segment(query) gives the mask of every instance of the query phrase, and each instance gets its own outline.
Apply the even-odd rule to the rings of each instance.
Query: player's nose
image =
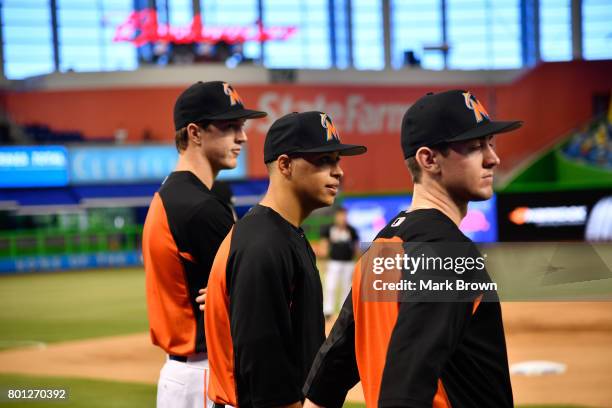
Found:
[[[485,150],[484,157],[484,166],[487,168],[492,168],[498,166],[500,163],[500,159],[496,152],[495,151],[491,146],[487,146],[487,149]]]
[[[344,173],[339,163],[336,163],[332,168],[332,170],[331,175],[334,177],[339,179],[343,177]]]
[[[236,132],[236,142],[240,143],[244,143],[247,142],[248,138],[246,133],[244,129],[243,130],[242,128],[237,131]]]

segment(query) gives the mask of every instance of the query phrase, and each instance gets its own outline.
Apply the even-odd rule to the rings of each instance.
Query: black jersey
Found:
[[[143,233],[143,255],[146,278],[146,292],[151,341],[170,354],[186,356],[198,352],[206,351],[204,328],[204,316],[195,300],[199,289],[206,287],[213,260],[219,246],[233,225],[232,211],[210,192],[208,188],[192,173],[187,171],[179,171],[170,174],[153,198],[145,221]]]
[[[480,301],[480,296],[469,302],[364,302],[361,297],[361,272],[359,262],[355,269],[353,287],[329,336],[319,352],[304,388],[305,395],[316,403],[330,408],[341,407],[349,389],[361,379],[368,407],[513,407],[513,402],[500,304],[496,301]],[[429,209],[401,213],[378,234],[375,242],[471,242],[450,219],[438,210]]]
[[[329,243],[329,257],[331,260],[346,261],[351,261],[355,255],[356,245],[359,240],[358,232],[351,226],[347,224],[345,228],[341,228],[333,224],[322,228],[321,233],[321,237],[327,239]]]
[[[286,405],[303,399],[302,387],[315,356],[324,339],[324,320],[322,308],[322,289],[314,254],[302,230],[293,226],[272,209],[258,204],[236,224],[219,249],[212,268],[206,302],[206,334],[211,372],[209,397],[217,403],[242,407],[264,407]]]

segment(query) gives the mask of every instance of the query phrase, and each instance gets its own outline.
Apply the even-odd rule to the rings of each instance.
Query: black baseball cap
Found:
[[[250,119],[261,118],[267,116],[266,112],[258,111],[244,108],[243,103],[237,92],[230,84],[220,81],[215,81],[205,82],[199,81],[188,88],[180,94],[175,103],[174,110],[174,120],[175,130],[178,130],[186,126],[190,123],[198,123],[207,120],[221,120]]]
[[[281,154],[339,152],[342,155],[347,156],[363,154],[367,151],[366,146],[346,144],[341,143],[338,132],[330,117],[325,113],[317,111],[310,111],[301,113],[293,112],[282,117],[274,122],[267,133],[264,145],[264,163],[274,162]]]
[[[522,126],[523,121],[492,121],[483,105],[469,91],[461,90],[453,90],[435,94],[430,92],[418,100],[408,109],[403,118],[401,129],[401,144],[405,159],[414,156],[419,148],[424,146],[431,147],[444,142],[463,141],[483,137],[488,135],[507,132],[517,129]]]

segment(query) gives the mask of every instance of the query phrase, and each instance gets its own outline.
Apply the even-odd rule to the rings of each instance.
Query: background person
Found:
[[[328,319],[336,312],[336,303],[338,288],[340,289],[340,299],[345,299],[350,290],[354,265],[354,258],[359,252],[359,237],[355,228],[348,224],[347,217],[347,210],[344,208],[337,208],[334,213],[334,222],[330,225],[324,226],[321,231],[321,239],[319,243],[319,250],[322,256],[328,256],[327,268],[325,278],[324,306],[323,308],[326,319]]]

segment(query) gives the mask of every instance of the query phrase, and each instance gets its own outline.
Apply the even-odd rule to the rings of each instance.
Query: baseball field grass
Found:
[[[91,270],[55,273],[0,276],[0,348],[5,350],[38,344],[55,343],[71,340],[88,339],[147,332],[147,323],[144,290],[144,274],[141,268],[111,270]],[[57,406],[83,408],[110,407],[152,407],[155,403],[156,385],[151,383],[122,382],[80,378],[14,374],[10,367],[1,367],[4,374],[0,374],[0,406],[15,407],[34,407]],[[39,402],[10,402],[6,400],[6,390],[10,388],[34,389],[45,388],[69,388],[69,400],[65,403]],[[523,408],[570,408],[568,405],[523,406]],[[347,403],[346,408],[362,408],[363,404]]]
[[[63,341],[142,332],[148,330],[144,292],[144,273],[141,268],[129,269],[73,271],[69,272],[37,274],[28,274],[0,277],[0,349],[40,343],[50,343]]]

